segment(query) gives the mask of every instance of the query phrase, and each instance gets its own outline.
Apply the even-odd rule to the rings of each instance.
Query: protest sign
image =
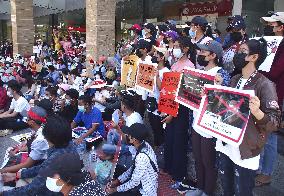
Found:
[[[241,144],[246,129],[250,114],[249,103],[250,98],[254,95],[254,91],[246,90],[242,90],[216,85],[205,85],[206,96],[203,97],[196,121],[194,127],[214,137],[234,146],[238,146]]]
[[[128,57],[123,59],[122,63],[121,76],[121,85],[124,85],[131,88],[135,87],[136,77],[138,66],[138,62],[139,58],[135,55],[132,55]]]
[[[262,37],[267,41],[267,57],[263,63],[260,66],[258,70],[268,72],[270,71],[272,64],[274,60],[275,55],[281,42],[283,38],[282,36],[266,36]],[[256,37],[252,39],[260,39],[260,37]]]
[[[201,96],[203,90],[204,84],[214,84],[214,80],[215,76],[206,72],[201,70],[193,69],[187,68],[189,69],[184,69],[179,85],[179,88],[176,95],[176,102],[177,102],[193,110],[198,110],[199,108],[202,97],[202,94]]]
[[[177,116],[178,112],[179,104],[175,101],[175,97],[179,82],[180,82],[180,79],[181,73],[177,72],[168,72],[163,74],[163,78],[161,86],[160,96],[158,106],[158,111],[171,115],[175,117]]]
[[[136,79],[136,87],[138,87],[149,92],[154,92],[154,89],[156,85],[156,78],[157,68],[157,64],[150,64],[140,63],[138,67],[138,69]]]

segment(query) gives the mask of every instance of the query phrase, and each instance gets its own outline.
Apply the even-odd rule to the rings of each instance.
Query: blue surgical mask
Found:
[[[189,31],[189,35],[193,40],[196,36],[196,31],[193,31],[191,28]]]
[[[84,113],[85,111],[85,107],[84,106],[80,106],[79,104],[78,109],[79,111]]]

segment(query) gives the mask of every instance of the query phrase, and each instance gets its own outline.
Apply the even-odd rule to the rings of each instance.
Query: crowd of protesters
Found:
[[[51,47],[39,40],[35,43],[34,56],[17,55],[12,58],[12,45],[8,42],[1,44],[0,71],[0,136],[5,137],[15,132],[20,134],[25,130],[30,130],[30,136],[7,150],[8,160],[0,170],[1,175],[0,182],[4,183],[0,195],[14,196],[21,195],[116,195],[132,196],[137,195],[151,196],[158,195],[158,175],[169,175],[173,182],[170,187],[179,193],[191,196],[215,195],[218,171],[224,196],[252,196],[254,187],[270,184],[277,156],[277,135],[282,123],[282,113],[284,91],[283,87],[284,73],[284,40],[280,44],[269,72],[257,71],[267,56],[267,43],[265,39],[247,39],[245,20],[237,15],[228,18],[227,34],[223,42],[219,29],[212,30],[208,22],[204,17],[198,16],[187,22],[187,27],[178,30],[175,21],[171,20],[157,26],[151,23],[133,25],[129,30],[131,36],[117,45],[115,57],[101,56],[95,61],[86,55],[86,46],[85,39],[69,35],[61,39],[59,31],[53,31],[54,45]],[[163,74],[169,72],[183,72],[185,68],[199,69],[215,76],[215,84],[245,90],[253,90],[256,95],[249,100],[249,108],[251,113],[242,143],[237,147],[225,143],[209,135],[193,125],[198,113],[180,104],[177,117],[158,112],[158,105]],[[121,65],[129,55],[138,55],[140,63],[156,63],[158,68],[154,93],[148,93],[142,89],[120,85]],[[261,18],[265,36],[284,36],[284,12],[277,12]],[[192,151],[196,177],[189,176],[188,165],[188,154]],[[158,164],[157,155],[162,148],[164,164]],[[86,154],[90,155],[88,163],[83,159]]]

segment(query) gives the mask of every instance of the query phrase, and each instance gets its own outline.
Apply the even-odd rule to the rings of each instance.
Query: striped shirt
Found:
[[[142,187],[139,191],[144,196],[156,196],[157,194],[158,182],[158,174],[152,166],[150,160],[150,158],[155,165],[157,169],[158,168],[156,156],[151,146],[146,142],[146,147],[142,149],[141,153],[140,153],[136,156],[135,163],[135,168],[133,172],[132,176],[130,176],[133,168],[133,166],[128,169],[125,173],[118,177],[118,180],[123,184],[117,187],[117,191],[120,192],[125,192],[138,186],[139,186],[141,183]],[[130,177],[131,177],[132,178],[128,181],[127,181]]]

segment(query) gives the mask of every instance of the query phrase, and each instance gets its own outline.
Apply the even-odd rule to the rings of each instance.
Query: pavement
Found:
[[[273,175],[272,183],[269,185],[258,188],[255,188],[254,193],[255,196],[283,196],[284,194],[284,185],[283,187],[284,181],[284,136],[280,135],[279,134],[278,141],[278,158]],[[28,130],[23,130],[25,131],[15,132],[11,135],[4,137],[0,137],[0,160],[3,160],[5,153],[7,148],[16,144],[16,142],[10,138],[12,136],[28,132]],[[164,190],[169,186],[171,182],[170,181],[167,177],[163,177],[165,178],[162,178],[163,182],[161,182],[161,178],[159,179],[161,186],[162,190],[158,189],[160,193],[162,192],[160,191],[164,192],[169,193],[167,194],[159,194],[160,195],[169,195],[170,191]],[[216,196],[217,196],[221,195],[222,191],[220,187],[220,184],[218,183],[216,194]],[[192,159],[189,164],[189,165],[193,165]],[[176,195],[178,196],[178,193],[174,194],[170,194],[171,195]],[[1,161],[0,161],[1,164],[3,162]]]

